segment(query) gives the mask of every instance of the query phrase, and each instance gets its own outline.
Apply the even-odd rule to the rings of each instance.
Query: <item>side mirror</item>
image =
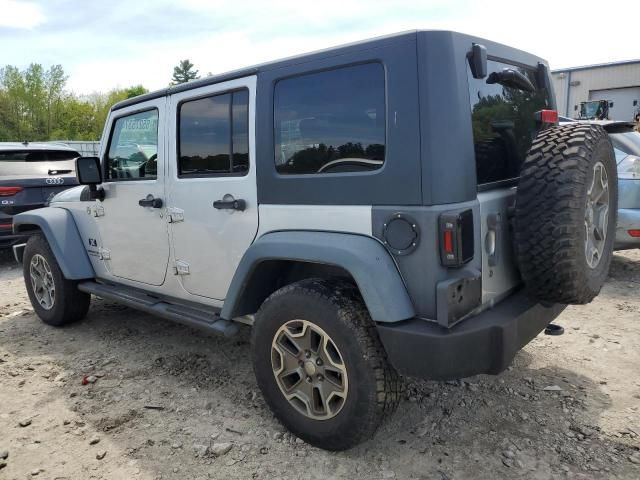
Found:
[[[483,45],[473,43],[471,52],[468,55],[469,62],[472,74],[475,79],[481,79],[487,77],[487,53],[486,49]]]
[[[100,161],[99,157],[79,157],[76,161],[76,175],[79,184],[89,186],[91,200],[99,199],[104,200],[104,190],[96,188],[102,181],[102,175]]]

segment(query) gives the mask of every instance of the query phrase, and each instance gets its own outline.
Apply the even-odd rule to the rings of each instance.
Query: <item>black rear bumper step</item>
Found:
[[[115,285],[104,284],[86,280],[78,285],[79,290],[106,299],[115,301],[135,309],[183,324],[189,326],[229,337],[235,335],[239,330],[239,325],[235,322],[221,319],[218,312],[206,311],[178,304],[171,303],[164,299],[153,296],[137,290]]]
[[[448,380],[462,378],[478,374],[498,374],[507,368],[518,351],[549,325],[564,309],[566,305],[556,304],[546,307],[529,298],[524,292],[520,290],[494,307],[464,321],[450,329],[445,328],[435,323],[419,319],[412,319],[395,323],[377,323],[377,329],[391,363],[401,374],[421,378],[440,380]]]

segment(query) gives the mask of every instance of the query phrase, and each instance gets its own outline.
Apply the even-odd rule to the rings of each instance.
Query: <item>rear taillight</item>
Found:
[[[630,229],[629,231],[628,229],[628,234],[632,237],[636,238],[640,238],[640,229]]]
[[[11,196],[15,195],[23,190],[23,187],[12,187],[0,186],[0,197]]]
[[[12,223],[0,223],[0,230],[8,230],[12,228]]]
[[[439,218],[440,247],[441,259],[442,265],[448,267],[458,267],[468,262],[473,258],[474,252],[474,239],[473,214],[471,210],[465,210],[460,212],[442,213]]]

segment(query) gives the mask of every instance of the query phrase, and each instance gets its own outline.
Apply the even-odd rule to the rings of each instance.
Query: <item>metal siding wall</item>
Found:
[[[579,70],[553,72],[552,76],[555,88],[559,111],[563,114],[572,117],[578,114],[573,107],[589,99],[589,91],[617,88],[634,87],[640,86],[640,62],[634,63]],[[580,81],[579,85],[570,87],[569,111],[565,113],[565,105],[567,105],[567,86],[569,74],[571,72],[571,82]],[[560,78],[563,73],[565,78]]]

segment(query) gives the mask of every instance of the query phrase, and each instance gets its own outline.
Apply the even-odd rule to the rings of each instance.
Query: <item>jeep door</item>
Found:
[[[166,146],[164,142],[165,105],[168,100],[164,97],[113,111],[110,116],[109,129],[105,133],[102,151],[105,197],[96,219],[102,243],[99,247],[100,255],[110,273],[119,278],[156,286],[164,283],[169,257],[168,227],[164,217],[165,175],[165,160]]]
[[[187,294],[219,300],[224,299],[240,259],[255,238],[258,226],[254,137],[255,76],[252,76],[174,94],[170,100],[170,117],[177,120],[169,127],[168,211],[174,255],[174,270]]]

